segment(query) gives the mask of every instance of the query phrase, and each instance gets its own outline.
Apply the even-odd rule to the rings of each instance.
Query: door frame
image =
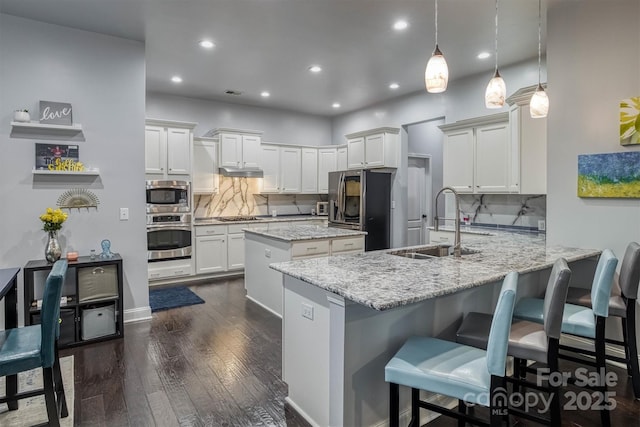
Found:
[[[424,180],[425,184],[424,193],[421,198],[423,211],[427,216],[426,221],[424,221],[422,232],[422,238],[423,244],[427,244],[428,242],[426,227],[427,227],[430,221],[433,221],[432,216],[432,208],[431,204],[432,194],[432,169],[431,164],[432,160],[432,156],[428,154],[412,153],[408,153],[407,158],[407,167],[408,169],[409,160],[414,159],[419,159],[424,161],[425,169],[425,173]],[[405,223],[405,230],[409,226]],[[407,182],[407,191],[409,187]],[[408,217],[407,222],[408,224]]]

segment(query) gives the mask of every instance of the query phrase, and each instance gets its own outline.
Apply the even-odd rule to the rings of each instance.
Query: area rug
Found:
[[[202,304],[206,301],[203,300],[185,286],[179,286],[153,290],[149,290],[149,301],[152,312],[162,311],[174,308],[198,304]]]
[[[44,395],[23,399],[19,401],[19,409],[14,411],[8,411],[7,404],[0,404],[0,426],[7,427],[25,427],[47,422],[47,415]],[[69,413],[67,417],[60,420],[61,427],[73,427],[74,397],[74,361],[73,356],[68,356],[60,359],[61,369],[65,391],[67,405]],[[41,368],[30,370],[18,374],[18,388],[19,392],[37,389],[43,387],[42,372]],[[4,395],[5,391],[5,379],[3,376],[0,380],[0,394]]]

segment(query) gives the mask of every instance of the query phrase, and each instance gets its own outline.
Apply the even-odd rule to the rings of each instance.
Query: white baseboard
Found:
[[[292,400],[291,400],[289,396],[285,397],[285,402],[286,402],[308,422],[313,427],[320,427],[315,421]]]
[[[246,298],[263,308],[276,316],[281,319],[282,319],[282,315],[276,312],[270,308],[266,306],[260,302],[256,300],[250,296],[246,295]]]
[[[136,308],[134,309],[124,310],[123,316],[123,322],[127,323],[151,320],[151,309],[149,305],[145,307]]]

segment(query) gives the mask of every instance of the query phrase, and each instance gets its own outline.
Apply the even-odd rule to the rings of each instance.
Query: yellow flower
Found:
[[[51,231],[56,231],[61,229],[63,224],[66,220],[68,218],[68,214],[64,212],[60,209],[47,208],[44,214],[40,215],[39,218],[43,223],[43,230],[48,232]]]

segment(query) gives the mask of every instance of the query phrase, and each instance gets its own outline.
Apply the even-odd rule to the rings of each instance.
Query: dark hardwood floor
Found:
[[[125,325],[125,338],[61,351],[61,356],[73,354],[75,358],[75,426],[307,426],[307,422],[284,402],[288,388],[281,380],[281,320],[246,299],[242,278],[189,286],[207,303],[155,313],[152,321]],[[640,426],[640,402],[634,399],[630,384],[623,369],[611,368],[620,379],[614,390],[617,407],[612,414],[612,426]],[[599,426],[601,421],[597,411],[563,411],[563,426]],[[441,416],[428,425],[441,426],[457,425],[455,420]],[[526,426],[538,424],[513,419],[511,425]]]

